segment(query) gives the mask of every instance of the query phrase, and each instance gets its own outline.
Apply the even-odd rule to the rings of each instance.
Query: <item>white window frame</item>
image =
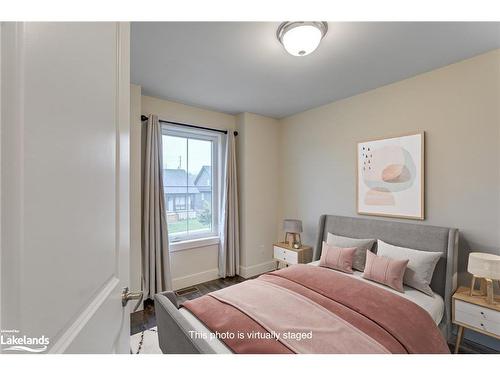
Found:
[[[212,171],[211,175],[212,179],[212,231],[208,231],[196,234],[169,234],[170,251],[174,251],[183,250],[198,246],[197,242],[204,241],[208,239],[212,242],[216,239],[218,243],[218,235],[219,214],[220,208],[219,204],[220,200],[219,182],[221,177],[220,163],[221,159],[221,150],[222,138],[220,134],[214,132],[197,129],[192,129],[167,123],[161,123],[162,135],[210,141],[212,142]],[[186,162],[186,171],[188,174],[189,159]],[[187,149],[187,155],[189,152],[189,145]]]

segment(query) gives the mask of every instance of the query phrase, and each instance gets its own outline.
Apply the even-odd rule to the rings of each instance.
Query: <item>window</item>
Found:
[[[217,184],[218,172],[218,148],[220,137],[209,132],[186,130],[173,125],[162,125],[163,158],[163,180],[169,238],[171,242],[177,242],[187,240],[217,236],[218,196]]]

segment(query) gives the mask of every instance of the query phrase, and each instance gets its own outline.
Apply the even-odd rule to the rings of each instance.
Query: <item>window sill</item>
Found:
[[[169,252],[174,252],[193,249],[207,246],[219,244],[219,237],[215,236],[215,237],[202,238],[198,239],[188,240],[176,242],[174,243],[170,243],[169,248]]]

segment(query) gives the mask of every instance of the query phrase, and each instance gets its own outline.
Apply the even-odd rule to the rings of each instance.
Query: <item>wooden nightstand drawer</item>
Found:
[[[288,263],[293,264],[297,264],[298,262],[298,253],[294,251],[286,250],[285,251],[285,261]]]
[[[471,327],[476,328],[487,333],[491,333],[500,336],[500,324],[490,321],[477,314],[472,315],[462,311],[456,309],[455,314],[455,322],[459,324],[464,324]]]
[[[278,260],[282,260],[285,261],[285,249],[275,246],[274,247],[274,258]]]
[[[295,251],[289,250],[275,246],[274,247],[274,258],[278,260],[281,260],[290,264],[297,264],[298,262],[298,253]]]
[[[500,325],[500,312],[477,305],[476,305],[459,300],[455,300],[455,310],[457,315],[460,312],[464,313],[468,315],[476,316],[480,318]]]
[[[305,245],[298,249],[292,248],[288,244],[284,243],[277,243],[273,245],[273,255],[274,259],[287,265],[291,265],[303,263],[308,263],[312,261],[312,247]]]

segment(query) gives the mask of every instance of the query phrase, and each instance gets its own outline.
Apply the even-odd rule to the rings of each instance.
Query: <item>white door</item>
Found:
[[[1,28],[1,186],[1,306],[2,352],[25,351],[41,351],[57,353],[129,353],[129,312],[121,303],[121,290],[128,284],[129,256],[129,52],[130,25],[126,23],[2,23]]]

